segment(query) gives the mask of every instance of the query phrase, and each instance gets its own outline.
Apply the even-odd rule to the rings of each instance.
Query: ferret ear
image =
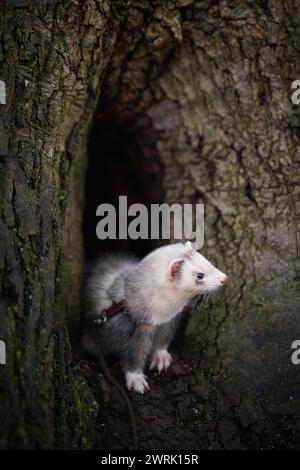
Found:
[[[170,262],[168,270],[169,278],[171,281],[179,277],[180,275],[181,269],[184,262],[184,260],[182,259],[175,259]]]
[[[188,240],[185,244],[185,248],[190,251],[193,250],[193,247],[191,242],[189,241]]]

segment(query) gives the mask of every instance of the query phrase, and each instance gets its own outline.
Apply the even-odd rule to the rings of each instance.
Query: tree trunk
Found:
[[[5,311],[0,332],[7,345],[7,364],[0,369],[2,447],[67,447],[130,448],[126,407],[113,388],[108,402],[95,385],[99,377],[89,371],[83,377],[72,363],[66,322],[80,318],[79,290],[82,261],[81,221],[88,134],[99,96],[95,125],[107,129],[108,140],[118,136],[133,160],[150,201],[185,202],[204,200],[206,213],[204,254],[230,277],[230,283],[219,298],[190,314],[184,336],[180,333],[175,364],[167,376],[150,376],[151,391],[144,396],[131,396],[136,411],[140,448],[151,449],[266,448],[299,447],[299,386],[296,366],[291,363],[291,343],[299,337],[299,246],[297,237],[299,140],[299,117],[290,100],[292,81],[300,77],[298,57],[300,17],[294,4],[278,0],[245,2],[176,0],[168,2],[88,0],[84,2],[10,2],[15,8],[2,6],[2,51],[8,54],[3,66],[7,105],[2,105],[1,183],[1,305]]]
[[[68,317],[78,318],[80,309],[80,274],[82,263],[81,221],[88,131],[101,88],[101,81],[115,41],[116,26],[116,14],[110,2],[88,1],[82,2],[35,1],[11,1],[1,5],[2,33],[2,78],[6,86],[6,104],[2,106],[1,130],[3,129],[1,152],[1,303],[2,310],[0,332],[7,345],[7,364],[1,367],[1,446],[6,447],[35,448],[59,447],[87,447],[93,444],[97,405],[84,380],[71,365],[71,350],[66,326]]]

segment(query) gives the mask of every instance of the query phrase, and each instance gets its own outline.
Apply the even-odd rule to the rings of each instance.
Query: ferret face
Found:
[[[176,289],[181,289],[186,293],[187,297],[192,297],[213,292],[228,282],[228,276],[216,268],[202,255],[192,248],[191,242],[187,242],[184,246],[184,249],[181,257],[170,262],[169,269],[169,279]]]

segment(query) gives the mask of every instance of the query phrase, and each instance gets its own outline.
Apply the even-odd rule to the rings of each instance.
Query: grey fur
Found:
[[[182,313],[178,314],[171,320],[168,323],[160,325],[157,327],[153,340],[153,349],[156,350],[167,349],[171,342],[175,334],[181,319],[181,314]]]

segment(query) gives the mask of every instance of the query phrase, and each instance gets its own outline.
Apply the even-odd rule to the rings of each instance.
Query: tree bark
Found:
[[[204,254],[230,277],[230,283],[221,296],[191,314],[177,344],[177,361],[166,377],[149,376],[151,391],[144,396],[132,396],[137,418],[140,447],[147,449],[270,448],[299,447],[299,392],[298,369],[291,361],[291,343],[299,337],[299,271],[298,212],[299,118],[290,100],[292,81],[299,78],[299,13],[293,3],[278,0],[245,2],[176,0],[167,2],[130,1],[116,2],[46,2],[3,9],[3,51],[11,51],[3,67],[8,97],[2,124],[6,137],[2,146],[1,303],[6,312],[0,332],[8,344],[7,365],[1,368],[1,420],[5,432],[2,441],[4,447],[68,447],[127,448],[131,446],[125,406],[113,388],[108,403],[97,385],[99,377],[89,370],[84,377],[72,366],[66,322],[79,316],[79,290],[82,261],[81,218],[88,132],[99,96],[98,126],[108,126],[112,136],[120,135],[139,172],[150,202],[162,197],[165,202],[205,201],[206,216]]]
[[[1,126],[3,130],[1,150],[1,339],[5,340],[7,348],[7,364],[1,367],[1,415],[1,446],[24,448],[53,448],[90,447],[94,439],[94,421],[97,414],[97,405],[84,380],[71,365],[71,351],[66,325],[69,318],[78,318],[80,309],[80,274],[82,263],[81,221],[88,131],[100,91],[102,78],[114,44],[117,27],[117,17],[110,2],[88,2],[50,1],[39,2],[15,1],[1,3],[2,78],[6,86],[6,104],[1,105]]]

